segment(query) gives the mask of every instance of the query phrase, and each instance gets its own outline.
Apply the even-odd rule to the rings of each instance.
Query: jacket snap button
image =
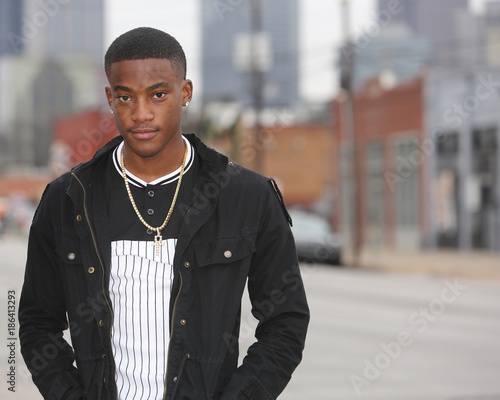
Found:
[[[69,260],[74,260],[76,258],[76,254],[74,253],[69,253],[67,257]]]
[[[173,382],[177,382],[178,381],[178,377],[177,376],[173,378]]]
[[[100,320],[99,322],[99,326],[102,327],[104,326],[104,324],[103,320]]]
[[[88,273],[91,274],[93,274],[95,272],[95,268],[93,267],[89,267],[88,269]]]
[[[185,319],[181,319],[180,321],[181,325],[186,325],[186,323],[187,323]]]
[[[231,258],[232,256],[232,252],[228,250],[227,249],[224,253],[224,256],[227,258]]]
[[[189,262],[185,262],[184,265],[187,269],[188,268],[190,267],[190,263]]]
[[[77,215],[76,218],[77,221],[80,222],[82,221],[82,216],[81,215]]]

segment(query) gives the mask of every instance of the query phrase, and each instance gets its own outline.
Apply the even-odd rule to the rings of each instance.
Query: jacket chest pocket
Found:
[[[197,243],[195,249],[197,265],[201,268],[216,264],[221,264],[225,265],[233,263],[241,263],[244,259],[249,258],[255,251],[254,243],[251,236],[248,234],[240,237],[216,239]]]
[[[217,239],[210,241],[197,243],[195,247],[196,261],[196,266],[193,272],[193,283],[196,297],[199,301],[198,305],[203,311],[201,315],[207,326],[214,321],[211,317],[215,314],[231,315],[235,316],[238,312],[241,297],[243,293],[253,254],[255,250],[254,243],[250,236]]]

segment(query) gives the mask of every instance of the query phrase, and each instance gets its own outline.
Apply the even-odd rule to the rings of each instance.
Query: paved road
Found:
[[[302,270],[308,292],[312,318],[306,351],[302,362],[280,400],[452,400],[500,400],[500,282],[477,281],[449,278],[437,278],[335,268],[316,265],[305,265]],[[7,380],[9,345],[7,325],[7,290],[15,290],[18,298],[22,282],[26,246],[22,240],[0,240],[0,311],[0,364],[0,399],[40,400],[23,365],[16,339],[16,393],[9,393]],[[245,303],[242,329],[243,347],[250,343],[253,323]]]

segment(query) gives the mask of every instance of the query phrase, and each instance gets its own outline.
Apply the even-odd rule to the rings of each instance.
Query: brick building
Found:
[[[52,146],[51,164],[51,168],[54,174],[58,175],[83,162],[90,160],[97,150],[118,134],[113,117],[110,113],[99,110],[92,110],[85,112],[68,116],[60,119],[56,122],[54,130],[54,142]]]
[[[425,138],[424,119],[424,82],[422,77],[393,87],[386,87],[377,79],[369,81],[354,98],[354,123],[356,151],[352,152],[353,137],[349,133],[346,115],[347,103],[340,97],[333,102],[334,112],[337,117],[334,124],[334,147],[338,152],[336,157],[339,161],[338,176],[340,200],[335,209],[338,223],[337,229],[343,233],[344,241],[347,246],[353,245],[355,239],[360,246],[379,247],[418,248],[421,244],[422,233],[425,229],[425,171],[427,158],[422,147]],[[355,223],[357,227],[356,232],[352,230]],[[354,156],[357,160],[356,167],[353,161]]]
[[[112,138],[118,134],[112,114],[98,110],[92,110],[86,112],[75,114],[58,119],[55,124],[54,129],[53,142],[50,149],[50,157],[49,162],[50,172],[39,173],[38,175],[32,173],[0,175],[0,197],[7,198],[16,193],[25,197],[33,203],[38,203],[45,187],[51,180],[81,163],[91,159],[97,150]]]
[[[313,207],[324,201],[329,202],[330,208],[333,195],[334,179],[336,175],[335,170],[337,164],[332,155],[334,154],[332,133],[330,129],[322,125],[288,125],[286,126],[268,126],[263,129],[261,139],[262,174],[272,177],[276,180],[284,196],[287,206]],[[255,144],[253,129],[240,129],[240,136],[231,140],[226,137],[215,141],[211,144],[223,153],[230,155],[230,159],[250,169],[255,169],[255,159],[257,148]]]

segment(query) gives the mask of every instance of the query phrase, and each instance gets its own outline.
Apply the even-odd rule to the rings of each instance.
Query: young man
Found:
[[[182,108],[191,101],[193,85],[186,77],[185,55],[179,43],[167,33],[149,28],[138,28],[123,34],[111,44],[104,59],[108,83],[106,95],[120,135],[98,151],[92,160],[73,169],[48,185],[34,218],[30,234],[26,272],[19,313],[22,354],[44,399],[114,399],[225,400],[248,399],[258,400],[275,399],[285,387],[301,358],[309,318],[309,314],[286,210],[274,181],[231,163],[222,155],[207,147],[194,135],[181,135]],[[249,349],[241,366],[237,366],[241,298],[247,280],[253,313],[259,322],[255,335],[257,340]],[[69,327],[73,349],[62,337],[62,332]]]

